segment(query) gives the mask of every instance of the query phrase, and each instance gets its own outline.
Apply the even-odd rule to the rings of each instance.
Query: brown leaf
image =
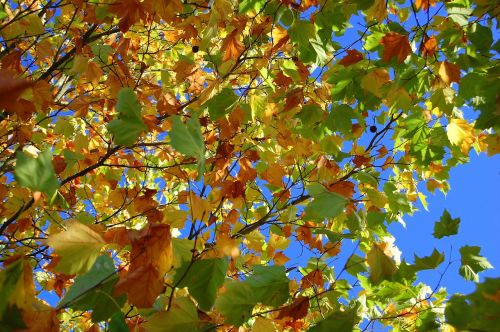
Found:
[[[129,233],[132,241],[131,261],[130,270],[133,271],[144,266],[152,266],[158,273],[161,277],[172,268],[172,244],[170,230],[170,226],[165,224],[153,224],[149,223],[147,227],[140,231],[132,231]]]
[[[437,0],[416,0],[415,2],[415,6],[417,10],[421,8],[427,11],[428,11],[429,7],[431,6],[435,6]]]
[[[428,56],[433,56],[437,50],[437,42],[434,36],[429,37],[425,36],[424,37],[423,42],[420,49],[422,54],[422,57],[426,58]]]
[[[450,63],[446,61],[442,62],[441,63],[439,69],[439,75],[441,79],[445,84],[449,86],[453,82],[460,83],[460,70],[458,66],[452,63]]]
[[[318,269],[315,269],[302,278],[301,283],[301,285],[302,289],[306,289],[310,287],[315,286],[322,287],[324,283],[323,274],[322,276],[322,271]]]
[[[235,29],[225,38],[220,49],[224,52],[223,61],[226,61],[231,59],[236,61],[245,49],[245,46],[239,39],[240,30]]]
[[[29,81],[18,77],[14,75],[11,71],[5,70],[0,70],[0,108],[5,108],[9,113],[11,110],[18,111],[16,105],[18,100],[23,92],[30,87],[34,85],[34,82]]]
[[[277,319],[292,318],[293,320],[297,320],[306,317],[308,313],[309,305],[309,298],[307,297],[299,296],[294,299],[293,303],[287,306],[280,310]]]
[[[383,55],[383,60],[387,62],[391,62],[392,58],[396,57],[399,64],[403,62],[409,54],[411,54],[412,50],[407,36],[394,32],[389,32],[381,39],[380,43],[384,46]]]
[[[59,332],[59,320],[57,319],[56,310],[40,302],[34,304],[32,310],[23,310],[23,320],[27,328],[20,330],[16,330],[16,332]]]
[[[347,56],[346,56],[341,60],[337,63],[344,66],[345,67],[352,65],[362,60],[363,60],[363,54],[356,50],[347,50]]]
[[[120,277],[120,279],[116,285],[115,290],[115,295],[119,295],[124,293],[128,293],[128,302],[140,308],[146,308],[151,307],[158,296],[163,292],[164,286],[164,282],[157,269],[151,264],[143,265],[136,269],[129,271],[124,277]],[[132,255],[132,259],[134,263],[134,257]]]

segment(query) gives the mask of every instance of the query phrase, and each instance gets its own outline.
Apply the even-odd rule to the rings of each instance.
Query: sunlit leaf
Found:
[[[142,119],[141,114],[141,106],[134,91],[130,88],[122,88],[118,94],[118,99],[115,107],[118,114],[118,118],[111,121],[108,126],[109,131],[114,135],[114,142],[119,145],[123,145],[128,146],[134,144],[142,132],[148,130]]]

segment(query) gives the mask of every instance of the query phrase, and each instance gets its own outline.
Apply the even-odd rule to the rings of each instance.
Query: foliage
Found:
[[[235,331],[353,331],[389,326],[398,331],[498,329],[498,278],[480,282],[479,273],[492,266],[476,246],[462,246],[459,261],[435,249],[429,256],[414,256],[414,263],[402,260],[387,226],[426,206],[426,194],[447,191],[450,168],[467,162],[471,152],[493,154],[500,153],[500,99],[498,87],[500,43],[493,32],[500,8],[495,0],[325,0],[206,0],[9,1],[0,4],[0,197],[0,230],[2,265],[0,272],[0,330],[47,331],[65,330],[84,331]],[[477,282],[477,291],[469,295],[447,294],[444,288],[419,282],[419,271],[441,269],[442,276],[452,264],[464,279]],[[460,221],[445,210],[433,233],[439,239],[458,234]],[[58,304],[53,308],[44,302],[57,298]]]

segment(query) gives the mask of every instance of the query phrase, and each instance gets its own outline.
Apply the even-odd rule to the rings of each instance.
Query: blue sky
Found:
[[[438,270],[442,272],[450,258],[450,250],[453,263],[442,279],[441,286],[446,287],[449,293],[471,293],[475,288],[474,283],[463,279],[458,273],[460,255],[459,248],[464,245],[481,246],[481,254],[487,258],[494,268],[480,273],[481,281],[486,277],[500,277],[499,269],[500,263],[500,218],[497,210],[500,205],[500,155],[489,157],[484,154],[478,155],[472,150],[470,163],[458,166],[450,171],[450,190],[446,196],[436,190],[436,194],[428,196],[429,211],[422,210],[417,212],[412,216],[405,216],[406,229],[399,224],[390,225],[390,230],[396,238],[396,244],[400,249],[407,260],[413,261],[413,252],[420,257],[430,255],[435,248],[446,254],[446,260],[437,271],[428,271],[420,272],[419,278],[434,288],[440,276]],[[438,221],[444,209],[448,210],[453,218],[461,218],[458,234],[438,240],[432,236],[435,221]]]

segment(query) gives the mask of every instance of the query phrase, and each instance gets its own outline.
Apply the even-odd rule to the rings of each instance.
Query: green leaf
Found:
[[[193,116],[184,124],[179,116],[173,116],[172,128],[169,133],[171,145],[178,151],[188,157],[195,157],[198,162],[198,178],[201,178],[204,171],[205,159],[205,146],[203,137],[201,132],[201,128],[197,117]]]
[[[414,255],[415,259],[415,262],[414,267],[419,270],[423,270],[434,269],[441,264],[444,260],[444,255],[435,249],[434,249],[433,253],[429,256],[426,256],[421,258],[416,255]]]
[[[15,178],[20,185],[28,188],[34,191],[40,191],[45,193],[50,197],[53,195],[59,186],[59,183],[52,164],[51,151],[47,150],[40,153],[37,158],[31,157],[22,152],[18,152],[16,155]]]
[[[231,88],[223,88],[219,93],[204,104],[208,109],[208,111],[212,120],[216,120],[221,117],[231,112],[239,98],[234,92]]]
[[[366,272],[367,270],[365,264],[365,259],[360,256],[354,254],[349,257],[349,258],[346,264],[346,269],[348,273],[356,277],[358,273]]]
[[[246,11],[254,10],[258,13],[266,2],[265,0],[242,0],[239,4],[239,12],[242,14],[248,12]]]
[[[197,331],[200,324],[200,321],[196,307],[187,297],[177,297],[168,311],[161,311],[151,316],[146,324],[147,330],[154,332],[167,332],[190,331]]]
[[[106,320],[121,309],[125,298],[115,299],[112,295],[113,288],[118,279],[114,265],[113,260],[109,257],[105,255],[100,255],[97,259],[90,270],[86,273],[77,277],[74,283],[59,304],[58,308],[68,307],[79,310],[92,310],[92,320],[95,322]]]
[[[488,28],[477,23],[472,25],[472,32],[468,33],[467,36],[472,43],[476,46],[477,50],[484,52],[488,52],[493,42],[492,30]]]
[[[479,255],[480,251],[480,247],[476,246],[464,246],[460,249],[461,259],[461,265],[459,271],[460,275],[465,278],[464,279],[477,282],[479,281],[478,273],[483,271],[487,269],[494,268],[488,261],[485,257]]]
[[[311,219],[316,220],[321,220],[325,218],[333,218],[341,214],[348,202],[348,199],[341,195],[334,192],[328,192],[322,185],[318,184],[315,184],[308,186],[307,190],[314,199],[309,203],[305,209],[306,216]]]
[[[445,313],[448,323],[460,329],[466,329],[467,325],[473,319],[469,304],[468,304],[465,296],[460,294],[452,296],[448,302],[446,306]]]
[[[5,270],[0,271],[0,319],[3,317],[13,291],[15,290],[19,279],[23,273],[23,261],[24,260],[20,259],[7,267]]]
[[[47,240],[47,244],[53,248],[55,252],[62,258],[56,266],[54,270],[67,274],[82,274],[90,270],[97,258],[105,242],[101,235],[86,225],[79,223],[73,223],[68,226],[67,230],[56,234],[51,234]]]
[[[125,321],[125,318],[123,313],[121,312],[117,312],[111,317],[108,328],[109,328],[109,332],[129,332],[129,329]]]
[[[443,236],[448,236],[452,235],[457,234],[460,222],[460,218],[456,218],[452,219],[452,218],[448,211],[445,209],[441,217],[440,216],[440,221],[435,223],[433,236],[439,239],[445,237]]]
[[[355,310],[351,309],[346,311],[337,311],[333,313],[323,320],[320,321],[315,325],[308,329],[308,332],[333,332],[331,331],[340,332],[352,332],[354,329],[354,327],[359,319],[357,315]]]
[[[499,324],[500,301],[498,301],[498,297],[500,286],[500,278],[486,278],[484,282],[476,285],[476,290],[472,293],[466,296],[462,295],[455,295],[451,297],[446,306],[445,313],[447,323],[459,330],[468,331],[500,331]]]
[[[177,287],[187,287],[191,296],[197,301],[200,308],[205,311],[210,311],[216,299],[217,290],[223,285],[229,264],[227,259],[223,258],[198,260],[191,264],[191,262],[185,262],[175,274],[174,283],[179,283]]]
[[[225,318],[225,322],[236,326],[240,326],[244,323],[251,317],[253,308],[257,302],[250,286],[248,283],[229,280],[225,284],[225,292],[218,297],[215,304],[217,310],[223,314]]]
[[[3,311],[3,317],[0,313],[0,332],[7,332],[23,330],[28,328],[25,323],[22,316],[22,311],[14,305],[13,306],[9,306]]]
[[[111,121],[108,126],[109,132],[114,135],[113,141],[118,145],[128,146],[134,144],[142,131],[146,131],[147,127],[142,120],[141,113],[141,106],[133,89],[129,88],[122,88],[118,94],[118,99],[115,108],[118,113],[118,118]]]
[[[376,284],[380,283],[383,280],[391,280],[393,275],[397,273],[397,268],[394,261],[390,257],[386,255],[383,251],[377,244],[373,244],[372,249],[368,252],[367,257],[367,262],[370,267],[370,278],[373,283]]]
[[[259,303],[270,306],[277,307],[286,302],[289,298],[289,283],[290,281],[286,275],[286,271],[284,266],[254,266],[254,275],[247,278],[245,282],[251,287],[252,294]]]

